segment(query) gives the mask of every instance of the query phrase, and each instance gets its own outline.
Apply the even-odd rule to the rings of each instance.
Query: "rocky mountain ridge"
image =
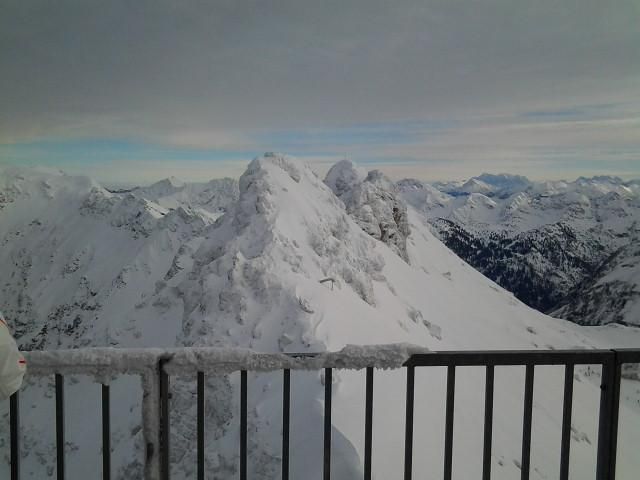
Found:
[[[634,245],[640,231],[640,191],[637,180],[626,182],[614,177],[579,178],[574,182],[533,182],[518,176],[485,174],[465,182],[428,184],[410,179],[397,182],[402,198],[423,214],[441,240],[461,257],[494,281],[513,292],[518,298],[538,310],[564,316],[579,323],[596,324],[615,322],[638,325],[640,321],[635,292],[640,284],[640,277],[636,275],[627,276],[591,299],[593,292],[586,286],[597,284],[605,273],[616,268],[616,260]],[[603,293],[608,291],[617,301],[607,302]],[[469,186],[483,184],[482,189]],[[592,306],[585,309],[585,301]]]

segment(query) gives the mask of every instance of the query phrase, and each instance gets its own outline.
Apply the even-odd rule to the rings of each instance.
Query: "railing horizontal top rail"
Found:
[[[247,349],[231,348],[190,347],[165,349],[157,348],[94,348],[52,351],[38,351],[26,352],[29,375],[50,375],[56,373],[101,376],[116,374],[143,374],[155,370],[160,362],[167,373],[174,375],[193,374],[196,370],[224,374],[242,370],[263,372],[287,369],[294,370],[315,370],[330,368],[359,370],[368,367],[383,369],[392,369],[404,366],[438,366],[537,365],[596,364],[615,359],[619,363],[640,362],[640,349],[601,350],[505,350],[483,351],[429,351],[420,347],[403,344],[392,345],[348,346],[337,352],[309,353],[259,353]]]
[[[618,363],[640,363],[640,349],[633,349],[630,348],[626,349],[614,349]]]
[[[540,365],[595,364],[601,364],[610,357],[616,356],[621,363],[640,362],[640,349],[607,350],[595,349],[588,350],[507,350],[485,351],[445,351],[431,352],[424,354],[415,354],[406,362],[406,366],[446,366],[450,365],[463,366],[485,366],[492,365],[496,366],[525,365],[531,364]]]
[[[34,351],[25,353],[29,373],[33,375],[48,375],[57,373],[100,376],[106,374],[147,374],[161,363],[164,371],[170,375],[192,374],[197,370],[206,372],[224,374],[242,370],[261,372],[276,371],[285,369],[296,370],[319,370],[325,368],[352,369],[356,370],[372,367],[380,369],[401,368],[413,354],[428,353],[428,349],[406,344],[358,346],[350,345],[337,352],[307,353],[261,353],[241,348],[189,347],[164,349],[160,348],[95,348],[49,351]]]

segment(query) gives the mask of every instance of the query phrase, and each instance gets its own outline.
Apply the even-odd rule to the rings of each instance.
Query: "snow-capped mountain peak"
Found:
[[[497,191],[509,193],[524,191],[531,185],[529,179],[523,176],[503,173],[501,174],[492,174],[484,173],[475,178],[486,184],[490,185],[496,189]]]
[[[492,186],[477,178],[472,178],[463,184],[458,191],[461,193],[465,193],[470,194],[476,193],[487,194],[493,192]]]
[[[363,178],[362,171],[357,169],[354,164],[342,162],[334,165],[325,178],[325,182],[344,203],[348,212],[366,233],[387,244],[399,255],[404,259],[408,260],[406,241],[410,231],[407,215],[406,203],[399,198],[396,185],[379,170],[372,170]]]
[[[357,184],[361,182],[367,177],[367,171],[357,166],[350,160],[345,159],[334,164],[328,172],[325,178],[325,182],[338,197],[342,197],[345,193],[349,191]]]
[[[165,179],[159,181],[147,187],[138,188],[144,190],[146,194],[158,197],[164,197],[172,194],[181,189],[185,187],[185,183],[177,178],[172,176]]]

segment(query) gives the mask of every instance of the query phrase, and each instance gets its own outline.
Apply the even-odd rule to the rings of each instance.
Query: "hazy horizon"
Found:
[[[3,168],[20,167],[38,169],[43,169],[49,171],[59,171],[65,174],[75,176],[87,176],[98,182],[104,187],[116,189],[120,188],[145,187],[166,179],[174,178],[185,183],[203,183],[214,179],[231,178],[238,179],[244,172],[246,167],[253,158],[248,158],[246,162],[237,161],[235,165],[220,170],[218,175],[214,170],[209,174],[205,174],[207,170],[190,172],[182,170],[176,165],[158,169],[154,168],[154,174],[145,175],[138,180],[133,179],[127,180],[113,180],[103,177],[43,164],[23,165],[0,165],[0,174]],[[495,175],[521,175],[516,173],[505,171],[479,171],[468,176],[456,178],[425,178],[407,175],[395,175],[389,172],[389,166],[381,166],[374,164],[361,163],[353,161],[356,166],[363,168],[367,171],[378,169],[394,181],[406,179],[415,179],[428,183],[464,182],[472,178],[476,178],[484,174]],[[576,177],[563,177],[553,178],[541,176],[535,177],[524,175],[528,180],[536,182],[553,181],[560,181],[573,182],[581,178],[589,179],[600,176],[607,176],[620,178],[623,182],[640,181],[640,174],[636,176],[622,176],[596,173],[592,175],[580,175]],[[312,168],[322,179],[334,163],[344,159],[339,159],[334,162],[310,162]]]

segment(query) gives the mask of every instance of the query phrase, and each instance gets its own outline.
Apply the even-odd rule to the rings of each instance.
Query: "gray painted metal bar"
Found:
[[[610,351],[615,352],[615,361],[620,364],[629,363],[640,363],[640,349],[616,349]]]
[[[204,480],[205,476],[205,449],[204,447],[205,441],[205,383],[204,372],[199,371],[197,374],[197,480]]]
[[[371,480],[372,474],[372,434],[373,412],[373,389],[374,369],[371,367],[367,367],[366,372],[365,397],[365,438],[364,461],[364,480]]]
[[[451,365],[447,367],[446,415],[445,420],[445,431],[444,454],[444,480],[451,480],[452,476],[453,435],[455,403],[455,366]]]
[[[241,370],[241,389],[240,436],[240,480],[247,480],[247,370]]]
[[[616,470],[617,437],[620,387],[621,375],[621,363],[617,353],[612,351],[602,366],[602,373],[598,438],[596,480],[615,480]]]
[[[526,365],[525,381],[523,427],[522,449],[521,464],[521,480],[528,480],[530,475],[531,434],[532,418],[533,395],[534,379],[534,365],[531,364]]]
[[[60,374],[55,374],[55,394],[56,400],[55,404],[56,412],[56,462],[57,480],[64,480],[65,476],[65,429],[64,394],[64,377]]]
[[[290,369],[283,369],[283,423],[282,446],[282,480],[289,480],[289,447],[290,425]]]
[[[612,398],[612,409],[610,418],[611,432],[609,463],[609,480],[615,480],[616,476],[617,452],[618,431],[619,425],[620,392],[621,384],[621,364],[617,363],[615,367]]]
[[[490,480],[491,476],[491,461],[492,443],[493,421],[493,407],[494,385],[494,366],[491,365],[486,367],[485,384],[485,407],[484,430],[483,453],[483,469],[482,480]]]
[[[615,366],[613,354],[612,357],[602,364],[600,405],[598,433],[596,480],[608,480],[608,469],[610,449],[610,419],[613,406],[613,381],[614,379],[613,370]]]
[[[11,480],[19,480],[20,474],[20,446],[19,437],[20,425],[19,392],[15,392],[10,398],[10,463]]]
[[[579,364],[601,364],[606,356],[611,354],[612,350],[530,350],[526,351],[510,350],[499,350],[497,351],[450,351],[434,352],[412,355],[410,359],[405,362],[405,366],[446,366],[453,365],[457,366],[520,365],[534,364],[539,365],[564,365],[568,363]],[[634,353],[629,352],[628,357],[633,358]]]
[[[117,349],[95,348],[58,351],[52,357],[51,352],[41,351],[23,352],[29,364],[29,376],[52,375],[59,372],[92,375],[96,368],[106,369],[113,373],[144,375],[157,367],[157,363],[161,358],[168,357],[166,362],[173,375],[178,372],[189,374],[197,370],[206,371],[210,368],[218,369],[222,364],[226,373],[243,370],[278,371],[286,368],[293,370],[319,370],[325,368],[360,369],[365,365],[352,363],[335,352],[311,353],[249,353],[241,348],[236,352],[232,349],[228,350],[230,359],[220,362],[220,349],[203,347],[186,347],[170,349]],[[570,362],[575,365],[602,364],[605,357],[612,354],[612,350],[507,350],[481,351],[437,351],[412,355],[403,366],[449,366],[525,365],[531,363],[538,365],[565,365]],[[640,349],[615,350],[620,363],[640,363]],[[368,366],[383,368],[375,362]],[[201,362],[194,363],[193,358],[199,358]],[[371,347],[373,356],[376,347]],[[127,358],[127,362],[120,361]]]
[[[570,450],[571,436],[572,405],[573,395],[574,367],[573,363],[565,366],[564,391],[563,408],[561,446],[560,480],[568,480],[569,476]]]
[[[103,385],[101,390],[102,398],[102,459],[103,465],[102,476],[103,480],[110,480],[111,476],[111,444],[110,421],[110,389],[109,385]]]
[[[331,476],[331,460],[332,422],[331,418],[332,414],[332,368],[326,368],[324,380],[325,384],[324,423],[324,441],[323,464],[323,480],[330,480]]]
[[[407,366],[406,394],[405,432],[405,448],[404,471],[404,480],[411,480],[412,476],[413,444],[413,429],[414,407],[414,396],[415,368],[412,366]]]
[[[159,424],[160,432],[160,474],[162,480],[169,480],[170,476],[170,433],[169,386],[170,380],[168,374],[164,371],[163,367],[165,360],[161,359],[159,365],[159,382],[160,404],[159,414],[160,414]]]

